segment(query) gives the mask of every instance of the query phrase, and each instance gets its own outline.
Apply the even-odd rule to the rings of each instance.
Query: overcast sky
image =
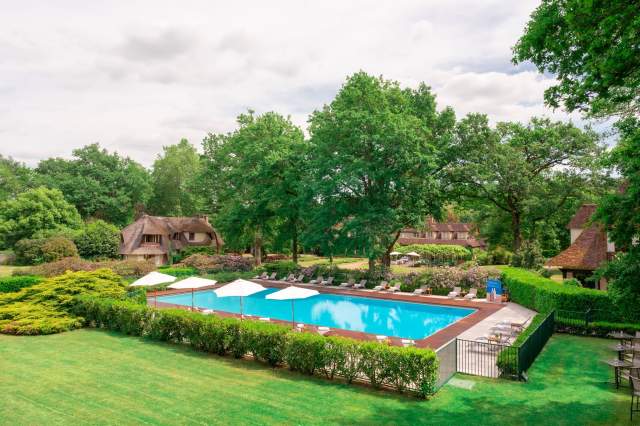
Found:
[[[149,166],[163,147],[185,137],[197,146],[208,132],[226,132],[234,129],[236,116],[250,107],[259,112],[274,110],[291,117],[295,123],[305,127],[309,113],[332,100],[346,76],[359,70],[414,86],[424,80],[437,95],[439,108],[453,106],[459,118],[469,112],[487,113],[493,122],[505,120],[525,121],[536,115],[569,119],[562,111],[551,111],[543,106],[543,92],[554,80],[540,74],[530,65],[515,67],[510,63],[511,49],[539,0],[343,1],[157,1],[19,1],[3,3],[0,25],[0,153],[31,164],[51,156],[69,157],[72,149],[95,142]]]

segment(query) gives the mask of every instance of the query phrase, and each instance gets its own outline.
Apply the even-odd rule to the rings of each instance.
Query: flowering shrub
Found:
[[[142,276],[156,269],[156,265],[151,261],[124,260],[95,262],[89,261],[76,257],[67,257],[54,262],[46,263],[29,268],[25,271],[21,271],[21,274],[30,275],[36,275],[46,277],[53,277],[63,274],[68,271],[76,272],[81,271],[94,271],[100,269],[110,269],[119,275],[129,277],[137,277]]]
[[[175,265],[181,267],[191,267],[203,272],[215,272],[224,271],[229,272],[248,271],[252,269],[254,265],[252,258],[235,255],[218,255],[194,254]]]

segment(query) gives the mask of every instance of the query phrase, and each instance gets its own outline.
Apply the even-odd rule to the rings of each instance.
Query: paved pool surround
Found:
[[[303,284],[295,283],[299,286],[313,288],[322,293],[355,296],[388,300],[395,300],[407,302],[475,309],[474,312],[423,339],[415,339],[417,347],[437,349],[448,342],[504,307],[501,303],[488,303],[481,301],[470,301],[462,299],[450,299],[436,296],[414,295],[406,293],[393,293],[381,291],[348,289],[337,287]],[[377,340],[375,335],[367,333],[336,328],[332,328],[326,335],[334,335],[348,337],[360,340]],[[154,293],[149,293],[148,298],[148,304],[160,308],[167,308],[190,309],[189,306],[173,304],[159,301],[155,301]],[[251,280],[267,287],[276,288],[284,288],[293,284],[278,281],[260,280]],[[191,290],[184,290],[172,290],[158,291],[157,296],[171,295],[185,293],[191,293]],[[240,315],[222,311],[215,311],[215,315],[226,317],[239,317]],[[401,338],[389,337],[390,344],[401,346]],[[291,327],[291,321],[271,319],[271,322],[285,325]],[[199,291],[218,288],[225,284],[219,284],[214,286],[197,289]],[[314,333],[318,327],[310,325],[306,329]]]

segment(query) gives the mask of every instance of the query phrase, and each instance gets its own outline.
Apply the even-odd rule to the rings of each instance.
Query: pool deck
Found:
[[[483,299],[476,300],[452,299],[442,296],[416,295],[412,293],[377,291],[366,289],[352,289],[330,286],[314,285],[295,283],[296,286],[313,288],[322,293],[355,296],[416,303],[475,309],[475,312],[423,339],[416,339],[415,343],[417,347],[437,349],[465,332],[503,308],[505,304],[487,302]],[[155,295],[160,296],[184,293],[190,293],[191,290],[167,290],[148,295],[148,304],[163,308],[191,309],[187,306],[154,301]],[[325,335],[334,335],[348,337],[360,340],[376,340],[376,335],[372,334],[335,328],[331,328]],[[264,280],[251,280],[271,288],[284,288],[292,285],[292,283]],[[227,317],[240,317],[240,315],[221,311],[215,311],[216,315]],[[402,346],[401,338],[389,337],[390,344]],[[271,319],[272,322],[290,326],[292,322]],[[306,325],[306,330],[317,332],[317,326]],[[211,287],[201,288],[195,291],[218,288],[224,284],[220,284]]]

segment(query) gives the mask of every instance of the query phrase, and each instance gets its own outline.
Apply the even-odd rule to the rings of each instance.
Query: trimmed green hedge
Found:
[[[282,325],[205,315],[188,311],[167,309],[159,310],[125,301],[92,297],[77,297],[75,301],[73,312],[84,319],[84,325],[110,329],[133,335],[174,343],[187,343],[195,349],[222,355],[231,355],[237,358],[249,355],[272,366],[287,365],[291,369],[307,374],[323,375],[330,379],[341,377],[349,383],[357,379],[368,380],[374,387],[389,386],[401,392],[410,388],[423,398],[435,393],[438,374],[438,360],[433,350],[390,346],[372,342],[364,342],[338,337],[325,337],[309,333],[296,332]]]
[[[44,279],[38,276],[17,276],[13,277],[0,278],[0,293],[16,292],[24,288],[40,283]]]
[[[472,251],[460,245],[434,244],[412,244],[410,245],[399,245],[394,248],[399,252],[405,254],[411,252],[415,252],[421,255],[421,259],[424,261],[429,261],[439,263],[448,263],[472,259]]]
[[[547,313],[554,309],[574,311],[585,311],[589,309],[595,309],[607,312],[609,317],[604,320],[615,321],[624,320],[610,299],[607,292],[603,291],[572,286],[567,286],[541,276],[536,273],[524,269],[509,267],[502,267],[502,281],[507,287],[512,300],[524,306],[542,313]]]
[[[558,317],[556,319],[556,328],[557,332],[563,333],[601,337],[607,337],[608,334],[613,331],[622,331],[633,334],[636,332],[640,332],[640,324],[614,322],[600,321],[595,321],[587,323],[582,320]]]

